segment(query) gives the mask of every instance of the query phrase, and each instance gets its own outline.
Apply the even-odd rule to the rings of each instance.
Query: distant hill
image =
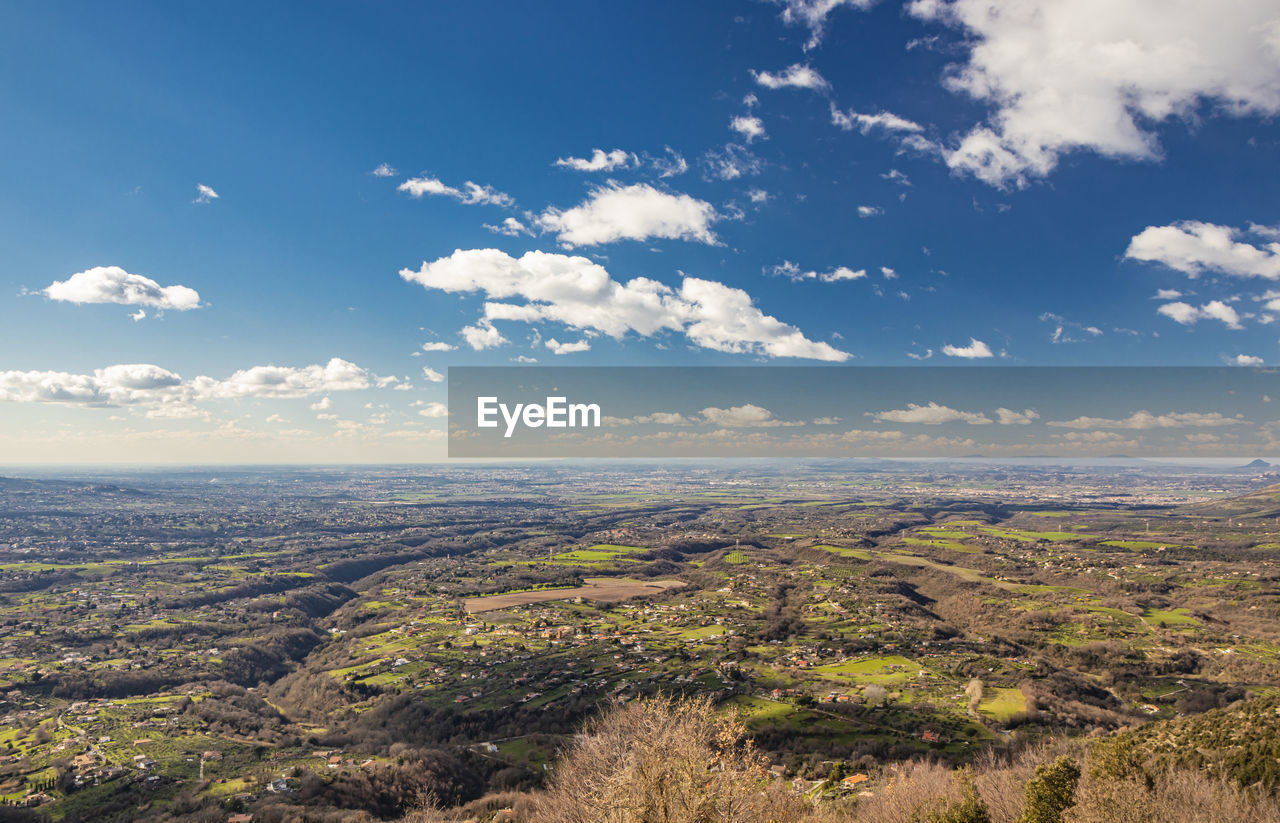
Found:
[[[1242,467],[1247,469],[1256,468],[1272,468],[1271,464],[1261,459],[1255,459]]]
[[[52,478],[25,478],[0,476],[0,493],[16,496],[40,494],[64,495],[68,497],[79,496],[141,496],[147,493],[138,489],[109,483],[80,480],[71,480]]]
[[[1249,518],[1280,517],[1280,484],[1273,484],[1245,495],[1178,507],[1177,512],[1184,515],[1212,518]]]

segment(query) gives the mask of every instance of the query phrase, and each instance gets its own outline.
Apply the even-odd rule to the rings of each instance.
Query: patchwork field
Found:
[[[471,614],[500,610],[516,606],[556,600],[565,600],[579,597],[603,603],[617,602],[638,596],[654,594],[685,585],[681,580],[650,580],[644,581],[621,578],[587,578],[583,586],[571,588],[534,590],[469,598],[464,601],[464,608]]]

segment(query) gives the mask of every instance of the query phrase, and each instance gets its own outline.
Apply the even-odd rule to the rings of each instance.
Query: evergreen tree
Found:
[[[1026,784],[1026,803],[1019,823],[1062,823],[1064,812],[1075,803],[1075,791],[1081,775],[1080,768],[1069,758],[1064,755],[1051,764],[1042,764],[1036,768],[1035,776]]]

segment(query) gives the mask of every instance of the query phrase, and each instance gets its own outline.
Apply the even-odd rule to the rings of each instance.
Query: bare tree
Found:
[[[804,803],[793,796],[785,782],[771,777],[766,761],[745,738],[745,729],[734,715],[717,713],[707,698],[677,699],[658,698],[616,707],[590,725],[576,740],[554,773],[549,791],[539,801],[532,819],[535,823],[744,823],[784,823],[801,820],[808,811]]]

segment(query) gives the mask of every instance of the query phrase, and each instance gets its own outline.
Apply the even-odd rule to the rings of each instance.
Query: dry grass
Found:
[[[1072,806],[1061,823],[1280,823],[1280,802],[1202,773],[1183,769],[1152,773],[1142,764],[1142,754],[1103,744],[1092,747],[1079,740],[1032,748],[1005,758],[990,751],[978,758],[962,779],[957,771],[941,763],[925,761],[897,765],[871,797],[823,801],[816,809],[795,795],[788,782],[771,777],[767,762],[752,746],[737,718],[718,711],[705,699],[654,699],[614,707],[580,733],[556,768],[547,792],[494,795],[447,813],[423,812],[405,819],[405,823],[436,823],[448,820],[509,821],[516,823],[915,823],[961,801],[969,780],[992,823],[1020,823],[1028,784],[1038,766],[1066,756],[1085,766]]]
[[[530,820],[536,823],[745,823],[780,823],[802,819],[807,806],[791,794],[789,787],[769,776],[766,762],[744,738],[744,729],[735,718],[716,712],[707,698],[673,700],[661,699],[642,701],[614,709],[590,726],[574,743],[555,772],[549,791],[540,799]]]

